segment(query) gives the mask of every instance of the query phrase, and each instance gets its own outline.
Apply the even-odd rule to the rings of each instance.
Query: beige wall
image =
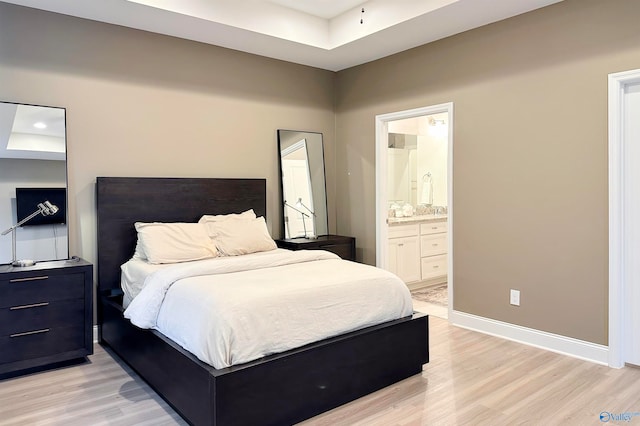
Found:
[[[70,253],[95,262],[96,257],[94,184],[96,176],[252,177],[267,178],[268,224],[274,236],[280,237],[280,213],[276,129],[281,128],[323,132],[327,158],[334,157],[334,73],[180,39],[0,3],[0,100],[63,107],[67,109],[68,158],[70,220]],[[334,161],[327,161],[329,202],[334,202]],[[330,227],[335,231],[335,213],[330,213]]]
[[[356,236],[361,255],[367,263],[375,263],[375,115],[454,101],[453,257],[454,306],[456,310],[600,344],[607,344],[608,263],[607,168],[607,74],[640,67],[640,3],[636,0],[567,0],[561,3],[338,73],[337,88],[336,161],[338,186],[338,232]],[[509,288],[521,289],[521,307],[509,306]]]

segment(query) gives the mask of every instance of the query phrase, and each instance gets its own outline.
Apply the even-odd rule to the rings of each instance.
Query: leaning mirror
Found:
[[[0,233],[0,264],[36,261],[68,259],[68,241],[66,207],[67,201],[66,188],[67,184],[66,165],[66,117],[65,108],[30,105],[6,102],[0,102]]]
[[[296,238],[300,237],[309,238],[328,234],[327,204],[322,133],[285,130],[278,130],[278,144],[281,173],[281,203],[283,207],[282,226],[285,238]]]

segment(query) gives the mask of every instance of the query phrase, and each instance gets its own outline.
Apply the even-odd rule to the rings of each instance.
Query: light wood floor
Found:
[[[617,370],[455,327],[440,318],[430,317],[430,344],[431,360],[422,373],[370,395],[304,422],[305,426],[330,425],[390,426],[395,425],[565,425],[640,424],[640,416],[624,421],[603,423],[598,419],[602,411],[618,414],[624,412],[640,412],[640,369],[628,368]],[[89,363],[0,381],[0,425],[186,425],[143,381],[97,344]]]

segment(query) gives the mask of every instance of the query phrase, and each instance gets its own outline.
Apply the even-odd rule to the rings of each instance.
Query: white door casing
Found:
[[[376,178],[376,266],[388,270],[388,226],[386,222],[388,214],[388,190],[387,186],[388,160],[388,122],[441,113],[447,113],[448,137],[447,171],[448,227],[448,246],[449,260],[447,270],[448,278],[448,286],[449,314],[451,314],[453,303],[453,288],[454,282],[453,271],[453,235],[452,228],[454,211],[453,206],[453,103],[451,102],[431,106],[379,115],[375,116],[376,132],[376,158],[375,162]]]
[[[640,70],[633,70],[609,75],[609,247],[609,367],[622,368],[626,362],[640,364],[640,347],[637,336],[640,332],[640,316],[637,309],[640,305],[640,266],[633,265],[640,254],[640,191],[637,183],[640,176],[640,125],[636,117],[640,116]]]
[[[624,209],[623,216],[624,224],[625,252],[623,256],[623,264],[625,268],[623,300],[625,304],[624,311],[624,362],[640,366],[640,312],[640,260],[640,184],[640,122],[640,82],[635,84],[626,86],[624,112],[624,178],[623,199]]]

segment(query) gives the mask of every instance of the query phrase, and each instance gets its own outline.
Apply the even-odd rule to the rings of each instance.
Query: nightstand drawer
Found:
[[[343,259],[348,260],[355,261],[355,238],[353,237],[334,235],[325,235],[312,239],[299,238],[287,239],[281,239],[275,240],[278,247],[290,250],[325,250],[334,253]]]
[[[80,299],[85,297],[84,280],[84,274],[79,273],[60,275],[49,275],[44,270],[42,273],[24,278],[16,278],[8,280],[4,279],[0,281],[0,307],[7,307],[69,299]]]
[[[343,259],[353,260],[352,245],[350,244],[328,244],[326,245],[322,245],[317,247],[317,249],[324,250],[331,252],[337,255]]]
[[[80,326],[36,329],[21,333],[17,333],[7,336],[0,336],[0,363],[6,363],[18,361],[26,359],[33,359],[50,355],[56,353],[62,353],[77,350],[85,346],[84,337],[85,329],[81,324]]]
[[[71,324],[83,324],[85,311],[83,298],[82,299],[69,300],[37,303],[25,305],[18,305],[10,307],[0,308],[0,336],[6,337],[13,334],[42,329],[59,327]]]

